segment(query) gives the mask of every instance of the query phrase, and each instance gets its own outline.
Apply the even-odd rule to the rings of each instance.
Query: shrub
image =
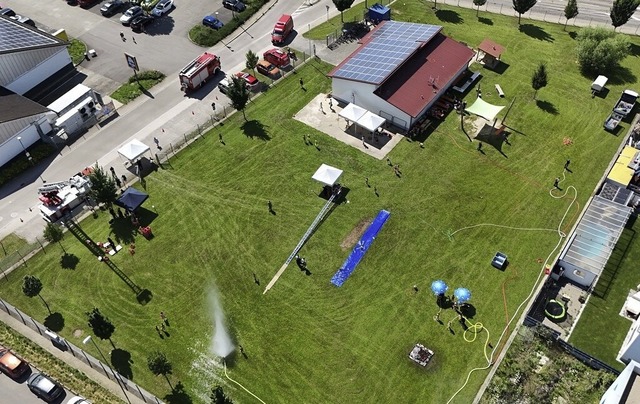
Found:
[[[48,157],[56,151],[55,147],[42,141],[38,141],[28,148],[28,150],[32,158],[32,163],[28,160],[24,153],[21,153],[8,162],[0,168],[0,185],[4,184],[16,177],[40,161]]]
[[[205,47],[210,47],[215,45],[221,40],[233,32],[253,15],[265,4],[270,0],[254,0],[250,2],[245,2],[247,6],[246,10],[240,13],[235,13],[235,18],[228,22],[219,30],[215,30],[200,24],[193,27],[189,32],[189,38],[198,45]]]
[[[144,71],[137,73],[137,79],[135,75],[130,77],[128,80],[129,83],[136,83],[137,81],[146,80],[154,80],[161,81],[166,77],[163,73],[156,70],[152,70],[148,71]]]
[[[583,72],[594,74],[601,74],[614,68],[630,53],[630,42],[626,36],[617,34],[610,30],[603,28],[582,28],[578,34],[578,38],[577,55],[579,64]]]

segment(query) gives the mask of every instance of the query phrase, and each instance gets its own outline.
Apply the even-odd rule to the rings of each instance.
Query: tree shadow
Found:
[[[143,289],[137,296],[138,301],[141,305],[145,305],[150,302],[153,296],[153,294],[150,290],[146,289]]]
[[[554,40],[553,36],[552,36],[543,29],[536,25],[530,24],[522,24],[519,29],[523,33],[532,38],[543,41],[553,42]]]
[[[186,391],[182,382],[178,382],[172,390],[172,392],[164,397],[165,401],[169,404],[189,404],[194,403],[192,399]]]
[[[609,74],[607,74],[608,79],[608,84],[616,85],[629,84],[634,84],[637,82],[637,78],[635,74],[629,69],[619,65],[617,65],[612,68],[608,70]]]
[[[630,56],[634,56],[635,57],[640,56],[640,46],[632,43],[629,47]]]
[[[113,234],[117,241],[127,244],[134,242],[137,234],[137,229],[133,225],[130,218],[124,217],[118,217],[110,221],[111,229],[111,234]]]
[[[44,323],[45,327],[54,332],[60,332],[64,327],[65,323],[64,318],[61,313],[55,312],[46,317]]]
[[[151,24],[145,28],[144,33],[150,36],[165,35],[169,35],[173,30],[175,26],[175,22],[174,18],[170,16],[165,14],[162,18],[156,18],[153,24]]]
[[[492,20],[489,18],[482,17],[478,17],[478,22],[482,23],[483,24],[488,25],[490,26],[494,24]]]
[[[553,115],[558,115],[559,112],[553,103],[543,100],[536,100],[536,103],[537,107],[544,111]]]
[[[436,18],[443,22],[455,24],[460,24],[464,22],[464,19],[460,15],[460,14],[455,11],[451,10],[443,10],[439,9],[435,11]]]
[[[577,38],[578,34],[576,31],[570,31],[568,34],[570,37],[571,38],[574,40]]]
[[[61,256],[60,260],[60,264],[62,268],[67,269],[75,269],[80,260],[77,256],[73,254],[66,253]]]
[[[252,138],[256,138],[267,141],[271,139],[271,138],[266,129],[268,127],[257,120],[252,120],[244,123],[241,128],[246,136]]]
[[[127,379],[132,380],[133,378],[133,374],[131,366],[133,364],[133,360],[131,359],[131,355],[128,351],[118,348],[111,351],[111,364],[116,371]]]

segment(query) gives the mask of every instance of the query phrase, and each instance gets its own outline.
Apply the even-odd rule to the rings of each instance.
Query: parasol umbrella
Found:
[[[454,291],[454,295],[458,302],[459,303],[464,303],[471,299],[471,293],[468,289],[464,288],[460,287],[462,288],[458,288]]]
[[[436,295],[441,295],[445,294],[448,289],[448,287],[444,281],[440,280],[436,280],[431,284],[431,288],[432,292]]]

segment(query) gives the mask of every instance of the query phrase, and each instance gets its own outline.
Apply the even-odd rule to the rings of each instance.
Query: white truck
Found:
[[[60,219],[66,214],[83,203],[91,188],[91,182],[87,176],[76,175],[68,180],[54,183],[50,183],[40,187],[38,191],[39,195],[40,205],[38,206],[40,214],[44,220],[52,223]]]
[[[209,52],[204,52],[204,53],[192,61],[180,71],[179,76],[182,91],[187,92],[196,90],[204,85],[208,79],[217,74],[220,70],[221,63],[219,57]]]

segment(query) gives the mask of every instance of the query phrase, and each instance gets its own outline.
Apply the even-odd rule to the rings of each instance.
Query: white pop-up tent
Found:
[[[372,132],[378,129],[387,120],[367,110],[352,103],[349,103],[343,110],[339,112],[339,116],[349,121],[353,122],[358,126],[360,126]]]
[[[133,139],[131,142],[118,149],[118,153],[123,157],[131,162],[133,162],[140,157],[146,153],[150,151],[150,147],[136,139]]]
[[[505,106],[501,106],[493,105],[483,100],[482,98],[478,97],[474,103],[469,107],[466,108],[465,111],[479,116],[489,121],[494,120],[497,115]]]
[[[322,183],[329,186],[333,186],[338,180],[344,171],[325,164],[322,164],[317,171],[313,174],[312,179],[313,179]]]

